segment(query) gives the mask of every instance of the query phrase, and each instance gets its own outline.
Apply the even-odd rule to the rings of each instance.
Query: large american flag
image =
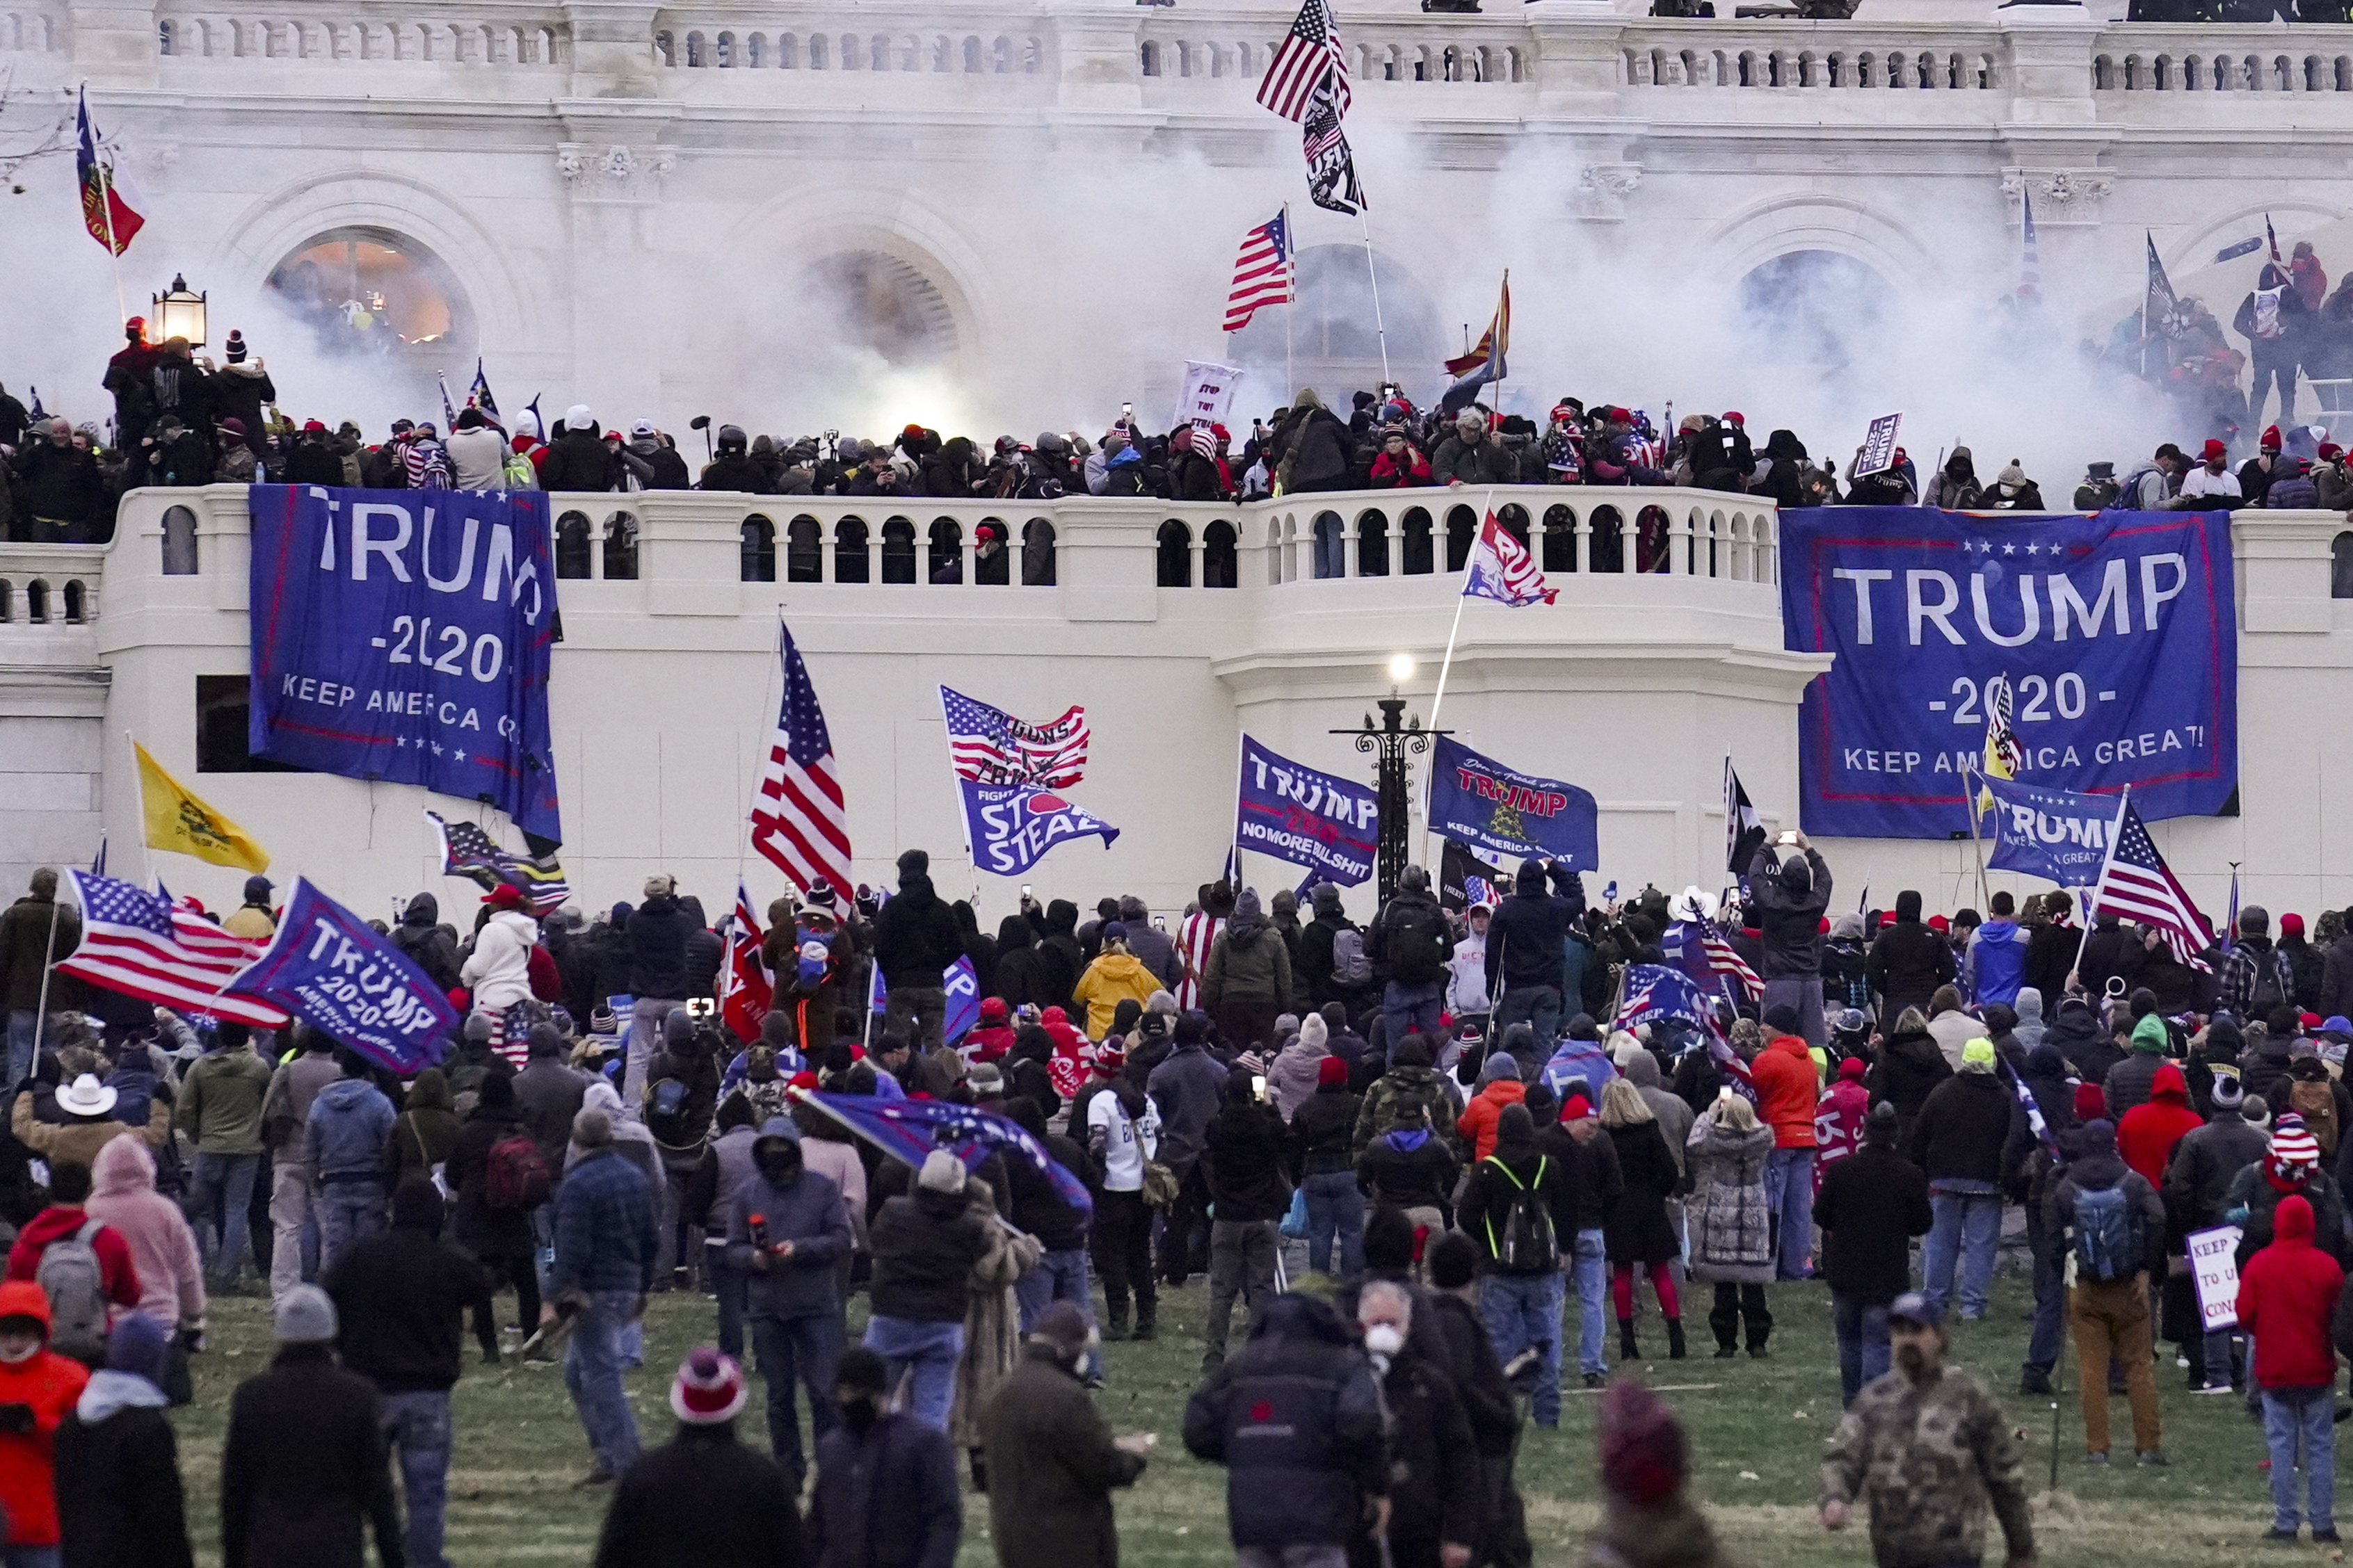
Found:
[[[2161,856],[2136,808],[2124,805],[2112,849],[2094,894],[2095,915],[2112,914],[2159,931],[2179,963],[2199,969],[2211,968],[2198,957],[2211,940],[2209,924]]]
[[[1227,305],[1223,331],[1231,333],[1248,326],[1257,309],[1265,305],[1288,303],[1292,297],[1293,272],[1286,213],[1279,212],[1273,218],[1249,230],[1241,240]]]
[[[1335,115],[1344,115],[1352,100],[1349,79],[1335,18],[1327,0],[1305,0],[1290,30],[1273,54],[1255,97],[1261,105],[1294,122],[1304,121],[1319,89],[1330,80]]]
[[[154,892],[96,873],[69,870],[72,896],[83,913],[83,932],[79,947],[55,968],[101,987],[167,1006],[184,1014],[268,1028],[284,1027],[290,1020],[287,1011],[257,998],[223,994],[228,983],[269,945],[235,937],[160,888]]]
[[[1030,724],[942,685],[940,690],[955,771],[960,778],[985,784],[1025,784],[1053,790],[1082,781],[1091,736],[1083,706],[1076,706],[1044,724]]]
[[[1511,531],[1501,525],[1495,512],[1488,510],[1467,565],[1462,595],[1486,598],[1515,607],[1539,603],[1554,604],[1558,591],[1550,589],[1526,547]]]
[[[783,668],[783,700],[751,812],[752,845],[806,893],[820,879],[838,889],[849,887],[851,855],[844,795],[825,718],[803,661],[787,630],[780,626],[780,653]]]

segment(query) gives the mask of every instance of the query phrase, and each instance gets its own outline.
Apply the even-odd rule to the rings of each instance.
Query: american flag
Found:
[[[1329,79],[1335,118],[1345,113],[1352,99],[1345,57],[1328,0],[1305,0],[1295,20],[1271,58],[1256,96],[1259,104],[1296,123],[1305,121],[1318,92]]]
[[[1257,309],[1264,305],[1290,303],[1294,279],[1286,212],[1279,212],[1273,218],[1247,231],[1240,244],[1226,310],[1223,331],[1229,333],[1247,328]]]
[[[943,685],[940,689],[955,771],[961,779],[989,784],[1024,784],[1048,789],[1064,788],[1082,781],[1091,735],[1083,706],[1075,706],[1046,724],[1029,724],[993,707],[960,694]]]
[[[820,879],[839,889],[850,886],[851,855],[844,795],[826,721],[804,663],[787,630],[779,626],[784,691],[779,716],[751,812],[751,844],[806,893]]]
[[[1326,88],[1317,90],[1303,128],[1303,150],[1307,168],[1311,199],[1320,207],[1353,216],[1366,205],[1342,124],[1343,103]]]
[[[2163,858],[2137,810],[2125,802],[2113,844],[2095,892],[2094,913],[2127,919],[2159,931],[2178,962],[2196,969],[2211,969],[2198,955],[2211,942],[2211,927]]]
[[[499,847],[480,825],[464,821],[450,823],[428,809],[424,815],[441,846],[443,875],[468,878],[490,891],[503,884],[512,886],[522,892],[536,914],[544,916],[562,906],[572,893],[558,860],[554,857],[533,858],[517,855]]]
[[[1661,937],[1662,952],[1668,963],[1695,980],[1701,975],[1736,979],[1745,995],[1752,1001],[1761,999],[1765,987],[1760,977],[1722,934],[1712,921],[1675,921]],[[1689,947],[1695,937],[1699,950],[1696,963]]]
[[[95,873],[69,870],[72,896],[83,913],[83,935],[79,948],[55,968],[101,987],[171,1007],[185,1014],[272,1029],[287,1026],[287,1011],[257,998],[222,994],[230,981],[269,945],[234,937],[160,887],[154,892]]]
[[[1493,510],[1488,510],[1467,565],[1462,595],[1486,598],[1515,607],[1538,603],[1554,604],[1558,591],[1549,588],[1526,547],[1500,522]]]

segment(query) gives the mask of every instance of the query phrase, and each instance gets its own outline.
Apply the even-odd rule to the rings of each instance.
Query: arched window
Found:
[[[468,297],[453,271],[427,247],[387,227],[352,226],[320,234],[280,259],[264,286],[272,303],[307,326],[313,345],[331,358],[363,362],[371,374],[387,364],[429,376],[431,368],[475,356],[477,330]]]
[[[844,517],[835,527],[834,568],[833,581],[837,584],[865,584],[870,581],[869,560],[869,531],[865,522],[857,517]]]
[[[926,581],[937,580],[945,574],[960,582],[963,576],[961,556],[962,529],[954,518],[943,517],[935,519],[929,531]]]
[[[1030,519],[1022,529],[1021,583],[1028,586],[1052,586],[1057,585],[1056,531],[1050,521],[1042,517]]]
[[[818,583],[822,581],[822,527],[813,516],[802,515],[791,520],[786,531],[786,581],[793,583]]]
[[[1750,354],[1774,363],[1829,366],[1864,362],[1883,344],[1893,296],[1886,279],[1868,264],[1841,253],[1810,248],[1788,253],[1755,268],[1738,283],[1736,316]]]
[[[48,584],[43,580],[35,579],[28,585],[26,593],[28,620],[36,624],[47,623],[50,617]]]
[[[0,579],[0,625],[11,622],[15,619],[14,584],[6,579]]]
[[[776,578],[776,530],[772,520],[763,515],[754,514],[745,518],[741,524],[741,550],[740,580],[744,582],[774,582]]]
[[[593,576],[590,521],[585,514],[575,510],[563,513],[556,521],[554,551],[557,578],[562,579],[587,579]]]
[[[1338,511],[1324,510],[1315,514],[1311,524],[1314,545],[1313,576],[1318,580],[1344,576],[1345,568],[1345,525]]]
[[[1402,520],[1403,574],[1412,575],[1433,574],[1434,556],[1432,542],[1432,518],[1426,510],[1416,506],[1404,513]]]
[[[1210,522],[1203,531],[1203,587],[1230,589],[1238,586],[1238,539],[1235,528],[1229,522],[1220,520]]]
[[[1545,533],[1541,569],[1547,572],[1570,572],[1577,570],[1575,532],[1576,516],[1567,505],[1556,505],[1547,509],[1545,517]]]
[[[174,24],[168,19],[158,23],[158,43],[159,52],[162,56],[170,57],[174,53]]]
[[[1479,520],[1473,510],[1466,506],[1456,506],[1450,510],[1447,519],[1448,553],[1448,573],[1459,572],[1465,567],[1478,529]]]
[[[638,577],[638,519],[624,511],[615,511],[605,521],[602,578],[607,581],[631,581]]]
[[[199,571],[195,518],[192,510],[185,506],[174,505],[167,509],[163,518],[162,570],[165,575],[195,575]]]
[[[1622,518],[1613,506],[1596,507],[1590,515],[1590,529],[1588,570],[1597,573],[1622,573],[1624,569],[1621,532]]]
[[[914,584],[917,580],[917,559],[914,527],[905,517],[892,517],[884,521],[881,531],[881,561],[882,581],[886,584]]]
[[[1377,510],[1366,510],[1355,521],[1358,542],[1356,575],[1363,577],[1386,576],[1390,571],[1387,533],[1387,517]]]
[[[1156,585],[1163,588],[1187,588],[1192,585],[1190,531],[1183,521],[1172,519],[1164,521],[1158,529],[1156,538]]]

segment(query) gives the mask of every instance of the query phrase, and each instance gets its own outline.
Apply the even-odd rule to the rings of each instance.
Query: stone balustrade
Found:
[[[0,632],[14,637],[88,626],[98,618],[100,590],[105,552],[102,546],[0,542]]]
[[[499,15],[486,16],[484,6],[383,5],[359,0],[338,15],[323,16],[271,9],[213,8],[161,11],[155,23],[157,54],[171,60],[280,60],[333,64],[410,62],[504,67],[548,67],[567,64],[571,58],[569,30],[562,12],[545,7],[498,7]]]

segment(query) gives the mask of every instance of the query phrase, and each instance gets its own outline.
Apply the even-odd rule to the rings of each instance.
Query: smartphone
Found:
[[[1122,409],[1123,420],[1132,416],[1133,409],[1133,403],[1122,402]]]
[[[1153,919],[1153,924],[1155,929],[1165,933],[1166,927],[1166,916],[1155,915]]]
[[[1267,1080],[1264,1076],[1253,1075],[1252,1081],[1253,1093],[1259,1100],[1265,1100],[1267,1093]]]
[[[1025,900],[1032,898],[1032,884],[1022,884],[1020,890],[1020,897]]]

